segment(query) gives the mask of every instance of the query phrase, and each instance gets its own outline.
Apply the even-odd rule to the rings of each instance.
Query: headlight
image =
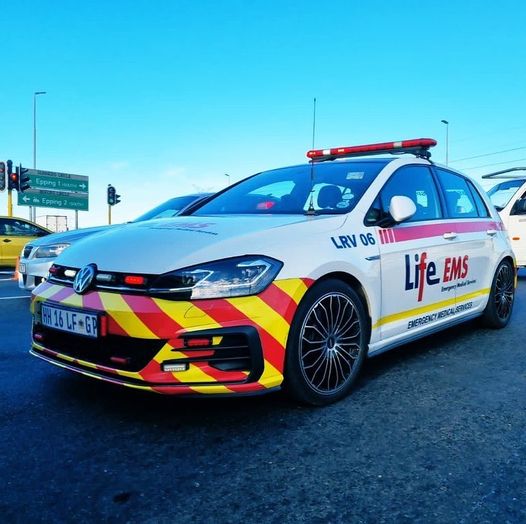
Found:
[[[254,255],[221,260],[178,270],[161,275],[154,280],[149,288],[149,292],[179,300],[220,298],[241,296],[257,294],[264,290],[276,277],[283,264],[276,260],[267,257]]]
[[[34,256],[36,258],[51,258],[56,257],[71,245],[68,243],[60,243],[58,244],[54,244],[38,247],[36,252]]]

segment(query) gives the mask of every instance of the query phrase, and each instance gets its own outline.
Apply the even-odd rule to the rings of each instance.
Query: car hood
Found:
[[[122,227],[119,225],[114,226],[100,226],[67,231],[58,233],[54,233],[41,237],[29,243],[33,246],[38,246],[49,245],[59,243],[70,243],[76,241],[93,234],[103,231],[113,229],[117,227]]]
[[[94,262],[100,270],[149,274],[160,274],[176,269],[214,260],[250,254],[259,254],[278,258],[283,257],[283,249],[289,249],[294,239],[309,238],[310,234],[337,229],[345,222],[347,215],[322,215],[318,216],[278,215],[255,216],[251,215],[231,216],[184,217],[155,220],[132,224],[88,238],[64,251],[56,260],[57,264],[78,268]]]

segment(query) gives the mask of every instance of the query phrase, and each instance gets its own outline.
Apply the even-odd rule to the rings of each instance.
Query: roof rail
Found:
[[[526,167],[513,167],[515,168],[511,168],[487,174],[482,176],[483,179],[498,178],[507,178],[511,179],[516,178],[526,178],[526,174],[519,176],[507,175],[509,176],[500,176],[498,175],[503,175],[507,173],[519,171],[526,171]]]
[[[319,162],[331,160],[339,158],[385,154],[393,154],[410,153],[423,158],[429,159],[431,155],[429,149],[437,144],[436,140],[429,138],[422,138],[418,139],[412,139],[400,141],[354,146],[339,147],[327,149],[309,150],[306,155],[313,162]]]

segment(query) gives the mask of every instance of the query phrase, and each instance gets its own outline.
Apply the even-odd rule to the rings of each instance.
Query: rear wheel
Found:
[[[504,260],[499,265],[496,271],[492,284],[489,299],[482,318],[484,325],[491,328],[497,329],[505,327],[508,323],[510,319],[513,307],[515,290],[515,274],[513,266],[508,260]]]
[[[292,324],[287,347],[285,378],[285,385],[290,394],[302,402],[313,405],[325,405],[336,401],[347,395],[358,374],[366,354],[368,335],[367,317],[361,299],[353,289],[342,281],[332,279],[320,283],[311,289],[298,308]]]

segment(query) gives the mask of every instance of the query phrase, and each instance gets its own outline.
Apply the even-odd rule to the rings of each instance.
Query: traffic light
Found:
[[[30,184],[30,176],[26,173],[28,172],[28,168],[23,168],[21,164],[18,169],[17,167],[19,186],[19,192],[23,192],[27,190],[31,187]]]
[[[18,167],[14,173],[12,170],[12,162],[10,166],[9,161],[8,162],[8,178],[7,176],[8,184],[8,190],[19,190],[19,180]]]
[[[116,190],[115,187],[110,184],[108,184],[107,193],[107,201],[108,205],[113,206],[119,203],[120,203],[120,199],[121,195],[116,194]]]
[[[6,187],[6,163],[2,161],[0,161],[0,191],[4,191]]]
[[[108,205],[112,206],[115,205],[116,201],[116,191],[115,187],[110,184],[109,183],[107,190],[107,201]]]

